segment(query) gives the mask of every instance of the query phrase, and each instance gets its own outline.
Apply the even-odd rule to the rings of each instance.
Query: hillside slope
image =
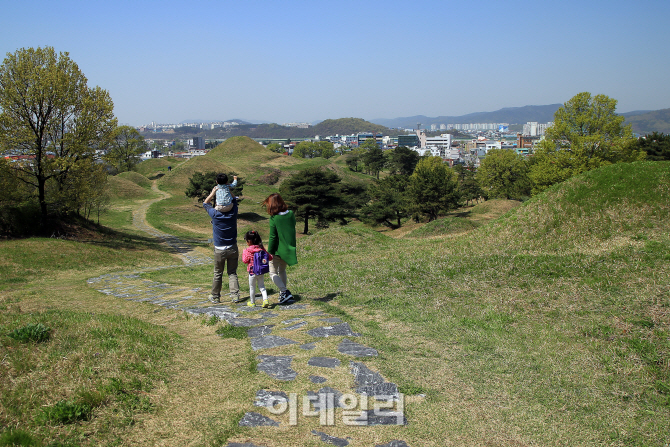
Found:
[[[666,237],[670,226],[670,162],[645,162],[617,164],[590,171],[551,188],[544,193],[534,198],[496,222],[484,228],[475,236],[479,243],[486,242],[503,250],[525,250],[582,251],[607,249],[614,245],[630,244],[636,241]]]
[[[670,133],[670,108],[643,113],[632,116],[626,116],[625,124],[631,124],[634,132],[641,134],[648,134],[654,132]]]

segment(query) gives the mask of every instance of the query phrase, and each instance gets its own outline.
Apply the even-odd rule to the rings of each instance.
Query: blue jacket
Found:
[[[203,207],[212,218],[211,222],[213,227],[213,242],[214,246],[229,246],[236,245],[237,241],[237,224],[238,206],[236,200],[233,200],[233,207],[229,212],[223,213],[219,212],[210,204],[204,202]]]

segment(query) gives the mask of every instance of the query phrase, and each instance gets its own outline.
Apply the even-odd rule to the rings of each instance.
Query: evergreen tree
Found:
[[[368,173],[375,175],[378,180],[379,178],[379,174],[384,168],[386,161],[384,154],[374,138],[368,138],[361,146],[361,161],[363,162]]]
[[[194,173],[189,180],[189,184],[185,192],[185,195],[190,198],[196,198],[198,202],[203,202],[211,192],[213,188],[217,185],[216,178],[219,173],[214,171],[204,173],[200,172]],[[231,195],[236,196],[242,195],[245,182],[245,180],[238,177],[237,182],[237,186],[234,188],[230,188]],[[228,177],[228,183],[232,182],[233,176],[238,174],[234,172],[226,173]]]
[[[656,161],[670,160],[670,134],[654,132],[639,138],[631,143],[633,151],[638,150],[645,151],[649,160]]]
[[[458,190],[462,200],[465,200],[467,206],[471,201],[475,201],[484,196],[485,193],[476,178],[476,171],[474,163],[470,162],[466,165],[458,165],[454,167],[454,171],[458,174]]]
[[[409,207],[417,218],[422,215],[427,216],[430,221],[436,219],[439,215],[457,207],[460,198],[457,189],[457,175],[438,157],[428,157],[420,160],[417,165],[414,172],[410,177],[407,192],[407,196],[410,203]]]
[[[396,173],[408,176],[412,174],[420,158],[419,153],[404,146],[399,146],[389,152],[387,159],[387,166],[392,174]]]
[[[345,162],[351,171],[358,172],[359,168],[359,164],[361,163],[361,157],[359,149],[355,149],[344,155]]]
[[[337,191],[338,201],[337,205],[329,209],[325,215],[326,220],[335,220],[339,221],[340,225],[345,225],[348,223],[347,218],[358,218],[360,209],[368,202],[367,186],[362,183],[348,183],[342,182],[337,185]]]
[[[393,229],[401,227],[401,219],[407,217],[408,203],[406,195],[406,190],[409,183],[409,177],[402,175],[391,175],[380,180],[369,187],[368,192],[370,200],[361,210],[361,217],[364,222],[371,224],[381,224]]]
[[[280,188],[280,192],[283,198],[295,212],[297,217],[302,218],[304,222],[303,234],[308,234],[309,228],[309,219],[314,218],[325,220],[332,216],[333,211],[341,208],[337,185],[342,181],[336,173],[316,167],[299,172],[283,182]]]

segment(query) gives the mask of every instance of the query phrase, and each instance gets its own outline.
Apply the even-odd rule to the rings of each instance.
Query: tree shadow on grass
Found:
[[[127,250],[150,249],[162,252],[174,253],[176,249],[165,244],[163,240],[154,236],[133,234],[107,228],[101,226],[97,237],[91,238],[85,236],[75,239],[79,242],[91,244],[116,250]]]
[[[468,218],[472,216],[472,212],[470,211],[463,211],[465,212],[461,212],[449,213],[448,216],[456,217],[461,218]]]
[[[335,292],[337,293],[329,293],[322,297],[316,298],[312,298],[313,301],[325,302],[329,302],[333,300],[339,296],[339,292]]]
[[[238,219],[244,220],[252,222],[255,222],[266,221],[270,219],[255,212],[245,212],[243,213],[239,213],[238,215]]]

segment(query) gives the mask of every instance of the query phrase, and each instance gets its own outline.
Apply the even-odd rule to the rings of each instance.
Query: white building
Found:
[[[427,149],[431,151],[432,155],[442,157],[444,159],[451,148],[452,142],[452,134],[443,134],[439,136],[435,137],[427,137],[425,133],[420,135],[421,147]]]
[[[485,149],[488,154],[488,152],[489,150],[494,149],[501,149],[502,147],[502,142],[500,141],[486,141]]]
[[[547,128],[553,125],[553,122],[544,123],[532,122],[528,122],[523,125],[522,136],[543,136],[545,133]]]

